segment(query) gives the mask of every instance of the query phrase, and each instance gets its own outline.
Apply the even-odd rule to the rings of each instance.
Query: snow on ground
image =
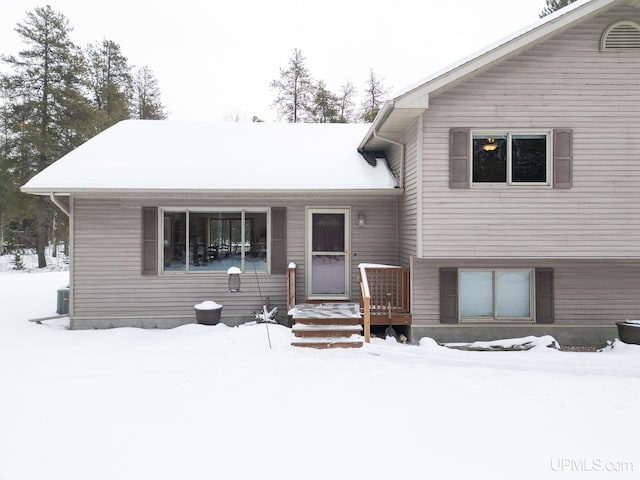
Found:
[[[119,329],[86,331],[66,331],[64,319],[31,324],[27,319],[55,314],[57,289],[68,282],[68,272],[31,273],[0,271],[0,480],[44,479],[334,479],[562,478],[636,478],[640,469],[640,450],[637,439],[640,428],[640,347],[618,343],[601,353],[568,353],[542,347],[520,352],[469,352],[446,349],[425,338],[417,345],[402,345],[390,340],[375,340],[361,349],[311,350],[290,347],[291,332],[282,326],[268,326],[273,349],[269,349],[265,324],[238,327],[189,325],[170,330]]]

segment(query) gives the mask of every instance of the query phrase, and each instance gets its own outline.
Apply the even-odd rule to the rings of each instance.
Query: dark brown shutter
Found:
[[[440,268],[440,323],[458,323],[458,293],[457,270],[456,268]]]
[[[554,282],[553,269],[549,268],[538,268],[535,270],[536,304],[536,323],[541,324],[547,324],[554,323]]]
[[[142,275],[155,275],[158,271],[157,261],[158,243],[158,232],[157,223],[158,211],[157,207],[142,207]]]
[[[469,162],[470,128],[452,128],[450,131],[450,147],[449,151],[450,157],[450,188],[469,188],[470,184],[469,173],[470,169]]]
[[[271,273],[276,274],[285,274],[287,271],[287,253],[286,230],[286,207],[273,207],[271,210]]]
[[[573,152],[572,129],[555,129],[553,132],[553,152],[554,188],[561,189],[567,189],[572,187]]]

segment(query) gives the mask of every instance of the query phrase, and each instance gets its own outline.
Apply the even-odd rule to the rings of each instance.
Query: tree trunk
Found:
[[[47,266],[45,254],[46,240],[46,226],[42,222],[38,222],[37,231],[36,249],[36,253],[38,258],[38,268],[44,268]]]
[[[0,255],[4,255],[5,251],[4,242],[4,215],[1,211],[0,214]]]

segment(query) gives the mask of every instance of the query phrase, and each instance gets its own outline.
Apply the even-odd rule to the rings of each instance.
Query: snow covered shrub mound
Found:
[[[617,354],[640,354],[640,345],[631,344],[625,343],[616,338],[613,342],[608,342],[607,346],[599,350],[599,352],[613,352]]]
[[[440,348],[440,346],[433,338],[427,337],[422,337],[419,342],[419,346],[424,348],[431,349]]]
[[[537,349],[551,349],[560,350],[560,346],[556,340],[551,335],[547,335],[539,337],[530,336],[519,338],[508,339],[489,341],[478,341],[470,343],[447,343],[445,346],[462,350],[487,351],[513,351]]]

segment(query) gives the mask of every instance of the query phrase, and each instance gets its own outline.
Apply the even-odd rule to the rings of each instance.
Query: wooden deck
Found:
[[[301,304],[295,304],[296,280],[296,266],[292,263],[288,267],[287,282],[287,306],[295,339],[291,345],[320,348],[343,347],[361,347],[363,341],[369,342],[372,326],[409,326],[412,322],[409,297],[409,268],[379,265],[360,265],[360,303],[340,301],[332,302],[309,302]]]

